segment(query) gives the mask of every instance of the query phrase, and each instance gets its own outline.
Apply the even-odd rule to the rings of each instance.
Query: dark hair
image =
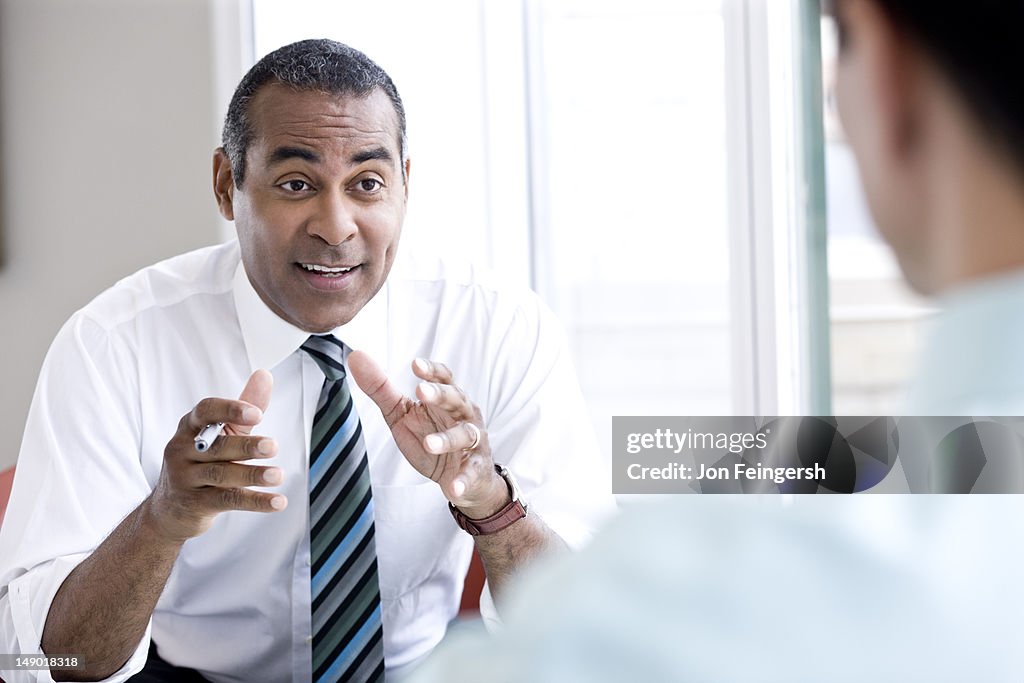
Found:
[[[400,160],[404,175],[404,163],[407,152],[406,119],[402,101],[392,80],[385,71],[360,51],[338,42],[326,39],[309,39],[286,45],[264,56],[242,78],[235,91],[228,108],[223,130],[222,143],[230,163],[236,187],[241,187],[246,172],[246,154],[254,135],[249,115],[250,102],[259,89],[268,82],[277,81],[298,89],[319,91],[330,94],[366,97],[379,88],[388,96],[392,103],[398,120]]]
[[[985,132],[996,148],[1004,147],[1020,171],[1024,174],[1024,99],[1020,91],[1020,68],[1024,61],[1024,42],[1019,35],[1024,22],[1024,3],[1019,0],[973,0],[969,2],[924,0],[875,0],[898,29],[920,44],[946,74],[953,86],[958,90],[980,129]]]

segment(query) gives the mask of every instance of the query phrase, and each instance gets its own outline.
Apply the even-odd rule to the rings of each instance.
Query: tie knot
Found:
[[[346,374],[344,363],[344,345],[332,335],[314,335],[309,337],[301,347],[303,351],[307,352],[320,368],[328,380],[337,381],[345,378]]]

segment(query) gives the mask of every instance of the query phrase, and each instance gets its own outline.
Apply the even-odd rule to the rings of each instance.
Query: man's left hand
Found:
[[[401,452],[415,469],[440,485],[445,496],[469,518],[480,519],[492,515],[508,503],[509,495],[506,483],[495,471],[481,412],[460,387],[454,384],[451,370],[443,364],[418,358],[412,364],[413,373],[422,380],[416,391],[417,401],[402,394],[388,379],[382,368],[366,353],[354,350],[348,357],[349,368],[357,384],[379,407]]]

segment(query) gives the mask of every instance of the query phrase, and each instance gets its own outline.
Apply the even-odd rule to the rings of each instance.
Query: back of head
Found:
[[[241,187],[246,171],[246,153],[254,137],[249,107],[253,98],[260,88],[268,83],[278,82],[303,90],[312,90],[333,95],[365,97],[380,88],[394,104],[400,138],[398,142],[402,162],[407,154],[405,111],[401,99],[394,84],[386,72],[362,52],[341,43],[326,39],[309,39],[286,45],[266,55],[247,72],[237,87],[228,108],[223,130],[222,143],[231,165],[235,185]]]
[[[1018,36],[1024,21],[1024,3],[1019,0],[974,0],[966,1],[942,0],[873,0],[881,7],[898,29],[920,45],[934,60],[960,95],[979,127],[987,136],[995,149],[1004,151],[1019,171],[1019,175],[1024,176],[1024,97],[1020,96],[1019,69],[1024,62],[1024,41]]]

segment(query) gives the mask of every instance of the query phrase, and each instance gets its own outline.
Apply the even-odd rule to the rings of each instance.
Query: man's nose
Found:
[[[309,222],[307,229],[309,234],[319,237],[332,246],[337,246],[350,239],[358,232],[355,214],[355,208],[345,195],[343,190],[336,190],[327,192],[321,192],[316,213]]]

